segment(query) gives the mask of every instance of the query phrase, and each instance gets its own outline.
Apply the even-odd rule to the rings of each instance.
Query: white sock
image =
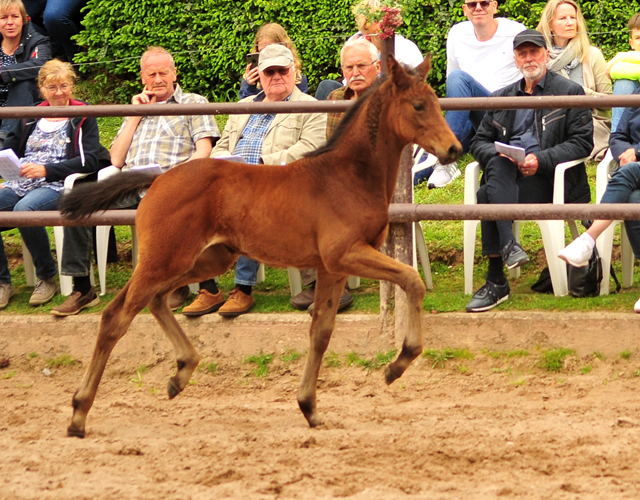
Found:
[[[580,236],[589,249],[593,249],[594,248],[596,243],[594,239],[586,232]]]

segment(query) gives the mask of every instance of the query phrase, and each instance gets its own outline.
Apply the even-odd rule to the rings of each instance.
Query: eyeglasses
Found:
[[[54,85],[44,86],[46,87],[44,87],[46,91],[51,92],[55,92],[58,90],[62,90],[60,91],[65,92],[71,89],[72,85],[67,83],[64,83],[58,86]]]
[[[354,65],[346,65],[342,66],[342,70],[345,72],[353,72],[355,68],[356,69],[361,72],[363,71],[370,66],[376,63],[374,62],[370,63],[362,63]]]
[[[479,4],[481,8],[485,10],[490,6],[491,2],[492,1],[483,0],[482,1],[478,1],[474,2],[475,1],[469,2],[467,2],[464,4],[468,9],[475,10]]]
[[[277,73],[282,76],[286,76],[290,71],[293,66],[291,66],[287,68],[277,68],[279,69],[272,68],[268,68],[264,70],[263,69],[263,74],[268,77],[272,77]]]

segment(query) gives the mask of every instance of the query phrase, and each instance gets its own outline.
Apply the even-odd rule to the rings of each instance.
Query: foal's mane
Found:
[[[379,78],[362,96],[355,100],[355,103],[346,111],[334,132],[325,145],[304,155],[305,157],[310,158],[318,156],[330,151],[333,150],[357,115],[361,108],[369,101],[372,96],[386,80],[386,78]]]

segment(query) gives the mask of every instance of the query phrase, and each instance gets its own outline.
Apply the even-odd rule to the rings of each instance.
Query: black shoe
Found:
[[[509,298],[510,290],[508,282],[505,280],[505,285],[500,285],[487,281],[473,296],[473,297],[466,306],[466,312],[485,312],[504,302]]]
[[[341,312],[349,307],[354,301],[354,297],[345,289],[340,299],[337,312]],[[313,315],[314,309],[314,304],[312,303],[307,309],[310,315]]]
[[[523,265],[529,262],[529,259],[526,253],[521,246],[514,240],[512,240],[503,248],[502,253],[503,261],[507,268],[508,269],[513,269]]]

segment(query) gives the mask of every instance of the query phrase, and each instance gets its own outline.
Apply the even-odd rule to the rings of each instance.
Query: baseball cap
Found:
[[[294,62],[292,52],[286,47],[279,44],[269,44],[260,52],[258,68],[261,71],[273,66],[286,67],[290,66]]]
[[[515,36],[513,43],[513,48],[515,49],[521,45],[525,43],[531,43],[540,47],[548,48],[544,36],[539,32],[535,30],[530,29],[526,29]]]

